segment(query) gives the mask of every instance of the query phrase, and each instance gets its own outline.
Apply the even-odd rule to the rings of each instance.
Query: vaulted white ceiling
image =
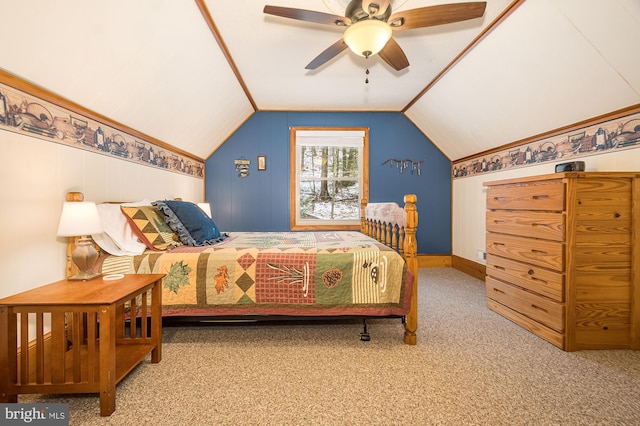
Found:
[[[365,59],[346,51],[313,72],[304,67],[326,48],[341,38],[341,28],[264,15],[264,4],[335,13],[347,0],[97,0],[88,2],[81,0],[25,0],[0,3],[3,19],[0,28],[0,68],[93,111],[205,159],[257,110],[336,111],[401,111],[453,161],[507,143],[640,103],[640,55],[636,54],[640,32],[640,2],[636,0],[488,0],[484,18],[429,28],[393,32],[410,61],[410,68],[396,72],[377,57]],[[402,0],[395,11],[451,2],[439,0]],[[467,47],[488,28],[492,29],[467,51]],[[369,84],[365,84],[365,69],[369,69]]]

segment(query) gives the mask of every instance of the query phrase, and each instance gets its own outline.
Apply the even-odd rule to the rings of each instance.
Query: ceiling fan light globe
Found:
[[[344,41],[351,50],[358,55],[365,57],[371,56],[380,52],[384,47],[391,37],[392,33],[391,27],[385,22],[375,19],[367,19],[355,23],[349,26],[345,31],[343,37]]]

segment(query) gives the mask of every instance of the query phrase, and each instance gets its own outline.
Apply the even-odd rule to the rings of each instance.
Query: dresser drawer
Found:
[[[546,298],[537,295],[487,276],[486,281],[486,291],[487,297],[496,301],[530,318],[559,332],[564,331],[564,305]]]
[[[528,264],[522,263],[490,254],[487,255],[486,274],[490,276],[507,282],[560,302],[564,302],[564,274]]]
[[[492,210],[499,209],[531,210],[542,211],[564,211],[564,196],[565,190],[563,181],[559,180],[492,186],[487,188],[487,208]]]
[[[564,244],[559,242],[506,235],[488,232],[486,237],[487,253],[492,254],[541,267],[552,269],[560,272],[564,272]]]
[[[565,216],[561,213],[557,213],[534,211],[518,211],[490,210],[486,212],[486,230],[492,232],[559,241],[564,241],[565,229]]]

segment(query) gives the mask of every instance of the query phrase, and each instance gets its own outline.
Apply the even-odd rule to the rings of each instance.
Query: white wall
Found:
[[[486,228],[485,224],[486,210],[486,189],[483,185],[484,182],[513,178],[554,173],[555,165],[564,161],[557,162],[515,169],[502,172],[489,173],[457,179],[454,180],[453,185],[452,254],[479,263],[485,263],[477,258],[477,249],[485,249],[486,241],[485,236]],[[611,153],[580,158],[576,159],[586,163],[586,171],[640,171],[640,148]]]
[[[86,201],[133,201],[147,198],[151,200],[180,197],[187,201],[202,202],[205,180],[142,165],[11,132],[0,130],[0,150],[3,160],[0,170],[0,222],[3,226],[3,242],[0,246],[0,298],[64,278],[67,239],[56,236],[59,217],[67,191],[83,191]]]

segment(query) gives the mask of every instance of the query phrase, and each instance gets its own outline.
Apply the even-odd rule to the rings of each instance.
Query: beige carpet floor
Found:
[[[362,326],[356,322],[335,324],[217,325],[190,327],[164,327],[163,361],[155,365],[146,360],[118,385],[116,411],[108,418],[99,417],[98,395],[20,396],[19,402],[70,403],[71,425],[636,425],[640,424],[640,351],[584,351],[565,353],[485,308],[483,282],[452,269],[420,269],[419,330],[417,347],[402,344],[403,329],[399,320],[369,320],[370,342],[359,341]]]

